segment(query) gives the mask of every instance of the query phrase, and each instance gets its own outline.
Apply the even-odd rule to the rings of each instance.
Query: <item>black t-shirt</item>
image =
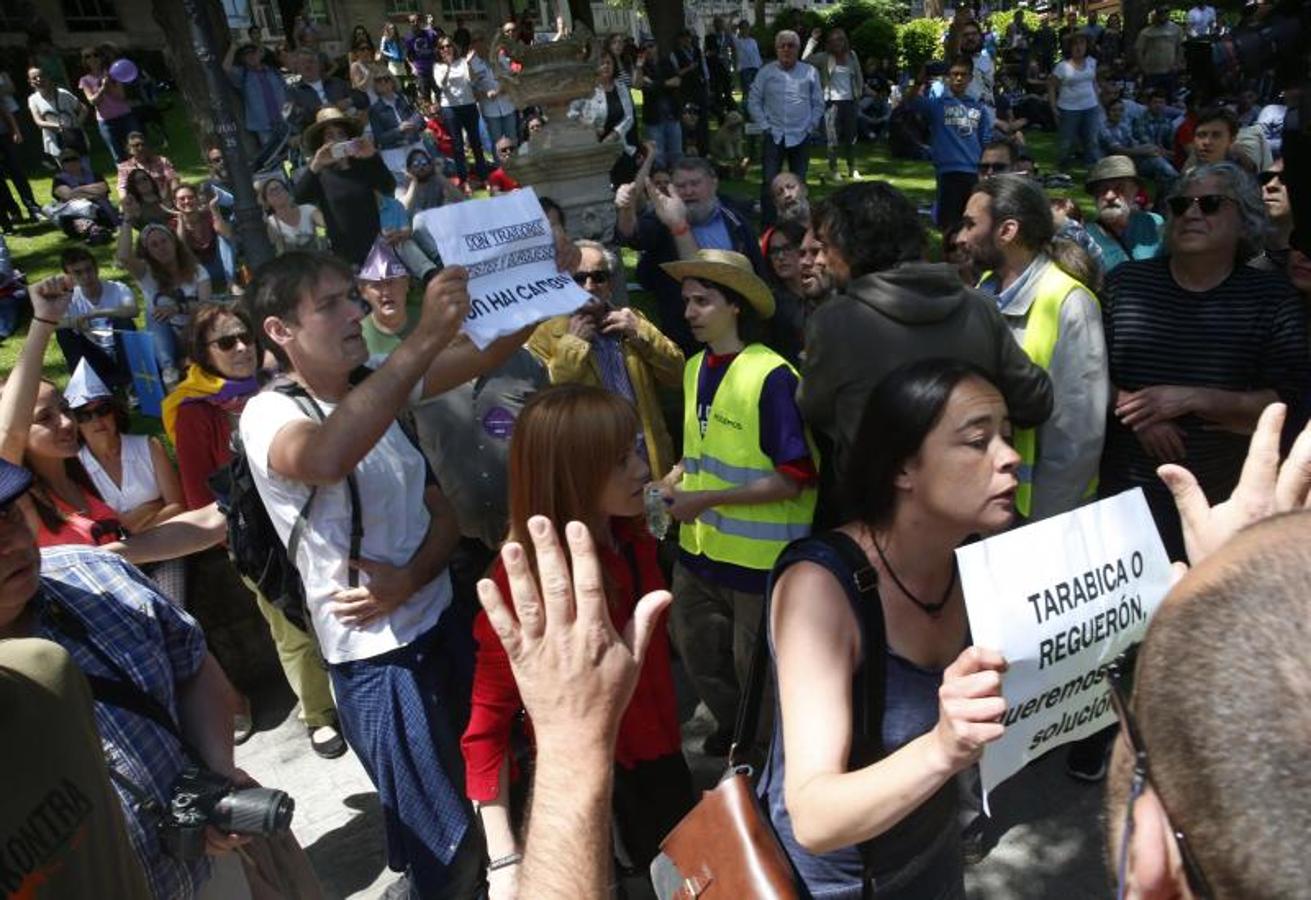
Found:
[[[676,75],[668,61],[648,57],[640,68],[646,83],[642,89],[643,95],[643,123],[654,124],[678,118],[679,105],[676,89],[665,88],[664,82]]]

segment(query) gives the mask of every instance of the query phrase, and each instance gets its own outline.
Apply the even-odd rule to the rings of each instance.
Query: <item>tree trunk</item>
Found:
[[[1134,45],[1139,31],[1148,24],[1148,20],[1151,9],[1155,4],[1146,0],[1122,0],[1122,18],[1124,37],[1125,57],[1136,63],[1132,49]]]
[[[944,5],[943,0],[925,0],[924,5],[924,18],[941,18],[944,14]]]
[[[235,202],[234,226],[245,262],[253,269],[274,256],[262,213],[254,192],[253,179],[238,113],[239,103],[221,67],[231,38],[221,0],[153,0],[154,18],[175,42],[170,48],[170,62],[174,79],[186,105],[202,148],[205,136],[212,137],[223,150]]]
[[[304,7],[304,0],[279,0],[278,8],[283,34],[290,48],[295,49],[295,25],[296,19],[301,13]]]
[[[764,24],[766,20],[766,5],[765,0],[755,0],[754,5],[754,12],[755,18],[754,25],[759,26]]]
[[[645,5],[649,22],[660,53],[667,54],[673,51],[677,33],[685,27],[685,20],[683,0],[649,0]]]

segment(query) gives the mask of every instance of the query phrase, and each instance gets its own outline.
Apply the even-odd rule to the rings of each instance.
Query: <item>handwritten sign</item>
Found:
[[[463,330],[480,350],[497,338],[553,316],[570,313],[588,301],[590,295],[575,283],[570,274],[556,270],[553,231],[532,188],[526,188],[493,198],[452,204],[420,213],[414,220],[414,229],[425,229],[434,241],[445,265],[462,265],[468,270],[471,305]]]
[[[1010,664],[1001,689],[1007,704],[1004,736],[986,747],[980,766],[985,811],[990,791],[1034,759],[1056,747],[1087,736],[1116,722],[1105,679],[1106,666],[1145,635],[1147,624],[1172,583],[1169,562],[1140,488],[956,550],[974,644],[1000,651]]]

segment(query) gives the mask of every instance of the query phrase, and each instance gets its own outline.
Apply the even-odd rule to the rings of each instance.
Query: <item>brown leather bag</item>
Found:
[[[794,870],[755,793],[751,767],[744,763],[756,733],[768,662],[766,618],[763,609],[747,683],[738,713],[727,771],[714,789],[704,792],[700,801],[661,842],[661,852],[650,866],[651,879],[660,900],[795,900],[799,896]]]

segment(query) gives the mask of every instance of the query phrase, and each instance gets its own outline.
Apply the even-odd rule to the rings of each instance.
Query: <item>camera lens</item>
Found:
[[[216,804],[210,818],[210,824],[224,833],[260,835],[272,834],[285,830],[290,824],[294,811],[294,801],[285,791],[260,787],[232,791]]]

